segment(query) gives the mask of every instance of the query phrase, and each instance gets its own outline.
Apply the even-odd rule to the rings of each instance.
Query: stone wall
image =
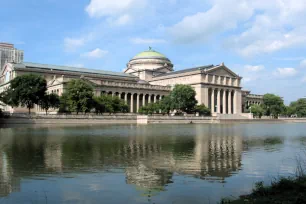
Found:
[[[203,123],[218,123],[219,121],[214,117],[207,117],[185,116],[143,116],[134,114],[120,115],[98,115],[100,116],[94,115],[41,115],[29,116],[25,114],[14,114],[13,116],[0,120],[0,123],[5,124],[148,124],[152,123],[177,124]]]

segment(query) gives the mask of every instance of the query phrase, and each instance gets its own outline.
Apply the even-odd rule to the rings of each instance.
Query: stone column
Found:
[[[233,108],[234,114],[237,114],[237,92],[238,91],[234,90],[233,103]]]
[[[140,97],[139,93],[137,93],[137,97],[136,102],[137,106],[136,104],[136,111],[138,114],[139,110],[140,102]]]
[[[152,103],[151,102],[151,95],[149,93],[148,98],[148,104]]]
[[[133,98],[134,94],[132,92],[131,97],[130,110],[131,113],[135,112],[134,111],[134,98],[133,100],[134,96]]]
[[[232,94],[231,90],[228,90],[228,114],[232,114],[232,106],[231,99],[232,101],[231,97],[232,99]]]
[[[113,93],[112,91],[112,97],[116,96],[115,95],[114,91]]]
[[[226,106],[227,108],[226,99],[226,90],[223,90],[223,108],[222,113],[225,114],[226,114]]]
[[[143,94],[143,98],[142,105],[144,108],[145,104],[145,94]]]
[[[125,104],[129,103],[128,102],[127,97],[128,95],[129,94],[125,92],[125,98],[124,96]]]
[[[215,111],[214,112],[215,108],[215,99],[214,101],[215,97],[214,91],[215,92],[214,88],[212,88],[211,99],[211,113],[214,113]]]
[[[221,107],[221,102],[220,93],[220,89],[217,89],[217,113],[221,113],[220,109]]]
[[[208,107],[209,107],[209,96],[210,98],[209,93],[209,88],[202,88],[203,90],[203,96],[201,97],[204,97],[203,101],[205,106]]]
[[[215,84],[215,75],[213,75],[212,79],[212,83]]]
[[[154,103],[158,102],[157,101],[157,95],[155,93],[154,98]]]

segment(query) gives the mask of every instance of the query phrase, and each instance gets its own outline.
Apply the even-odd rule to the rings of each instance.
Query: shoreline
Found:
[[[39,115],[41,116],[27,117],[16,117],[12,116],[7,118],[0,119],[0,124],[6,125],[15,124],[228,124],[251,123],[273,123],[277,124],[282,123],[306,123],[306,118],[292,118],[270,119],[219,119],[216,117],[187,116],[153,116],[131,115],[105,115],[101,116],[85,115]]]

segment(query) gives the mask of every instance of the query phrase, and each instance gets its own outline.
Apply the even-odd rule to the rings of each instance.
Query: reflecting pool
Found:
[[[234,197],[248,193],[254,186],[255,182],[263,180],[267,183],[280,176],[286,176],[295,174],[297,159],[305,159],[306,141],[306,124],[287,124],[224,124],[148,125],[139,126],[135,125],[105,125],[83,126],[15,126],[0,128],[0,203],[130,203],[160,203],[164,204],[173,203],[218,203],[222,197]]]

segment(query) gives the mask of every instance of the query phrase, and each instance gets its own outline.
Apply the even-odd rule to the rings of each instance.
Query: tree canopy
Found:
[[[296,115],[298,117],[306,117],[306,99],[300,99],[296,101],[290,103],[290,105],[286,107],[286,114],[287,116],[291,116]]]
[[[48,110],[51,108],[59,108],[60,104],[60,100],[58,95],[54,93],[50,93],[52,94],[45,94],[43,98],[41,99],[40,100],[39,104],[43,110],[44,109],[46,111],[46,115],[48,114]]]
[[[83,112],[85,113],[90,111],[92,106],[93,91],[93,87],[85,81],[81,79],[75,79],[70,81],[69,80],[66,91],[67,95],[64,97],[67,97],[67,102],[69,106],[69,108],[71,112],[75,112],[78,114],[79,112]]]
[[[205,116],[210,116],[211,114],[211,110],[208,108],[203,104],[195,106],[195,112],[197,112],[200,114],[198,115]]]
[[[184,112],[191,113],[194,109],[195,105],[197,104],[197,100],[195,99],[196,93],[194,89],[189,85],[187,85],[177,84],[171,92],[170,94],[171,102],[171,109],[175,109],[179,111]]]
[[[34,107],[34,105],[39,103],[39,102],[44,96],[47,89],[47,84],[45,79],[39,75],[27,74],[28,75],[24,75],[18,76],[11,81],[8,90],[6,91],[5,102],[5,103],[14,107],[18,107],[20,104],[20,106],[28,108],[30,114],[30,110]]]
[[[261,106],[263,105],[252,104],[254,105],[251,105],[249,109],[250,109],[251,113],[253,113],[253,116],[260,118],[264,115],[265,111],[263,107]]]
[[[113,97],[109,95],[101,95],[103,96],[95,97],[93,98],[95,111],[97,114],[108,113],[124,113],[128,112],[129,109],[127,104],[121,99],[118,97]]]
[[[265,115],[269,116],[273,116],[274,118],[278,118],[278,115],[285,111],[285,106],[282,98],[276,95],[272,94],[265,94],[263,97],[263,107],[265,111]]]

